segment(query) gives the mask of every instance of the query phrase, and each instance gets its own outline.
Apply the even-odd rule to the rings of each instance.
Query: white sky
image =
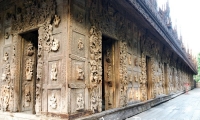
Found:
[[[182,34],[182,37],[186,47],[189,46],[190,50],[191,48],[194,55],[195,54],[200,53],[200,0],[168,0],[169,1],[170,9],[170,14],[172,21],[173,26],[177,25],[177,32]],[[167,0],[157,0],[158,6],[162,7],[167,1]]]

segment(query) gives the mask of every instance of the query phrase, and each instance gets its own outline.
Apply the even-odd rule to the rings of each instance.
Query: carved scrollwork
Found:
[[[127,103],[127,97],[128,81],[127,66],[127,59],[128,61],[127,54],[127,46],[126,42],[124,42],[120,41],[120,79],[121,83],[120,88],[120,106],[125,106]]]
[[[101,84],[100,84],[102,81],[102,47],[102,35],[101,31],[98,30],[95,26],[91,26],[90,33],[89,43],[90,47],[90,87],[92,91],[91,98],[91,108],[94,113],[95,113],[95,110],[98,110],[98,112],[101,112],[101,108],[100,107],[102,103],[100,102],[102,101],[100,97],[101,96],[99,91],[101,91]]]

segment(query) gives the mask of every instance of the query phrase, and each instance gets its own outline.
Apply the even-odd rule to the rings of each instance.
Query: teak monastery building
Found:
[[[164,8],[158,10],[156,0],[0,0],[0,60],[1,65],[0,74],[0,109],[2,113],[26,113],[38,116],[49,116],[53,115],[63,118],[73,119],[91,115],[97,115],[97,118],[102,118],[101,113],[106,119],[115,114],[119,119],[123,119],[134,114],[125,113],[119,116],[119,111],[124,111],[131,110],[137,113],[148,109],[152,106],[184,91],[184,85],[188,84],[190,89],[194,88],[193,79],[193,75],[197,74],[196,63],[190,52],[184,46],[181,37],[178,37],[177,32],[172,26],[169,14],[170,11],[168,2]]]

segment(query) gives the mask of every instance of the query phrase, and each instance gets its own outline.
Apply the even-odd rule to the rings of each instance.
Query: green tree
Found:
[[[198,74],[194,76],[195,80],[198,82],[200,82],[200,52],[197,56],[197,62],[198,68],[197,66],[198,72]]]

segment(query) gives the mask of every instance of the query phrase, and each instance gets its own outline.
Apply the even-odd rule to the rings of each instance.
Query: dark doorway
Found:
[[[152,95],[151,96],[152,91],[152,87],[151,76],[151,61],[150,57],[146,56],[146,67],[147,81],[147,98],[148,100],[151,99]]]
[[[164,86],[165,94],[168,94],[168,84],[167,73],[168,75],[167,70],[167,65],[168,64],[164,63],[164,79],[165,83],[164,81],[165,85],[164,84],[165,88]]]
[[[115,40],[111,39],[107,37],[103,36],[102,39],[102,70],[103,74],[102,79],[102,110],[106,110],[110,109],[114,107],[114,98],[115,78],[114,73],[115,69],[114,62],[114,54],[115,50],[114,43],[115,45]]]
[[[21,66],[20,85],[20,103],[21,109],[20,111],[28,113],[35,114],[35,90],[36,84],[37,66],[37,59],[38,41],[38,31],[36,30],[34,31],[29,32],[22,34],[21,33],[22,43],[22,51],[21,62]]]

